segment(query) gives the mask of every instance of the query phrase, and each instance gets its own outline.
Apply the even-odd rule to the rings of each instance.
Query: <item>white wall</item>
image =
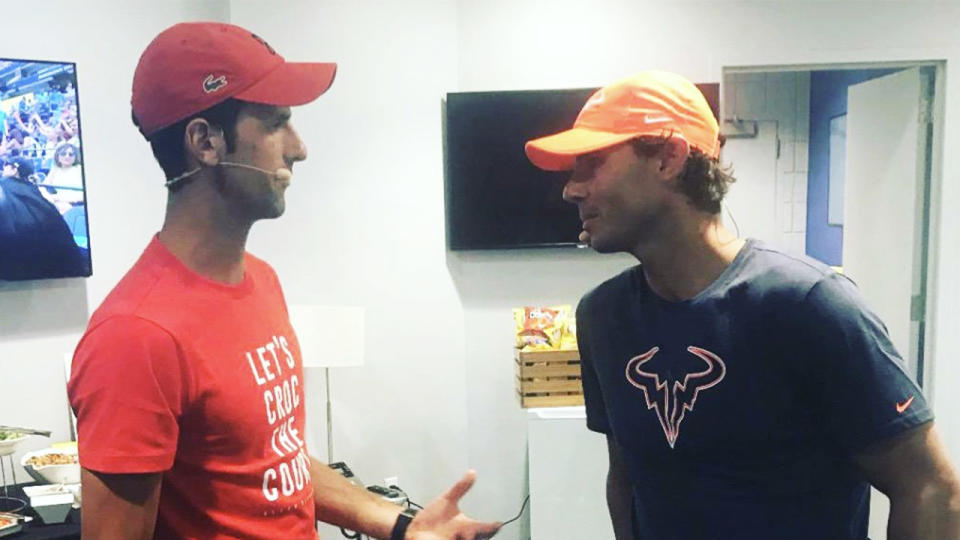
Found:
[[[767,129],[774,131],[774,140],[770,141],[761,138],[729,139],[722,155],[724,163],[734,163],[734,174],[737,180],[726,200],[728,211],[734,206],[733,218],[738,221],[741,236],[751,236],[763,239],[791,254],[803,256],[806,252],[806,222],[807,204],[810,86],[810,73],[806,71],[787,71],[783,72],[767,72],[725,73],[723,77],[723,128],[725,132],[732,126],[725,120],[735,118],[749,122],[759,122],[761,134]],[[743,160],[746,156],[734,154],[733,149],[754,150],[753,155],[762,155],[771,149],[749,148],[771,142],[780,149],[772,168],[763,160],[764,168],[759,170]],[[763,226],[761,230],[749,229],[745,224],[752,221]],[[773,197],[751,197],[759,192]]]
[[[70,440],[70,429],[63,370],[63,355],[73,349],[92,311],[141,252],[161,222],[165,197],[160,170],[153,161],[150,150],[131,123],[129,102],[133,71],[140,53],[152,37],[168,25],[187,19],[228,20],[229,4],[222,0],[183,0],[159,2],[77,1],[52,0],[27,8],[21,2],[5,1],[1,4],[6,13],[16,13],[16,22],[7,24],[0,34],[0,56],[76,62],[94,275],[90,278],[0,284],[0,424],[28,426],[53,431],[52,441]],[[48,446],[50,440],[31,436],[14,456],[18,464],[23,452]],[[18,481],[28,478],[25,472],[18,467]]]
[[[255,226],[249,248],[276,265],[291,303],[365,306],[367,310],[367,366],[334,372],[335,458],[344,459],[370,484],[393,474],[419,503],[445,489],[468,466],[477,468],[481,479],[464,506],[481,517],[504,519],[517,512],[525,490],[526,421],[513,393],[511,307],[527,304],[575,303],[584,291],[632,262],[626,256],[600,256],[584,251],[447,253],[444,247],[440,101],[447,91],[598,86],[643,68],[673,69],[697,81],[720,81],[723,66],[942,58],[960,61],[959,6],[951,2],[756,1],[662,2],[561,0],[296,1],[270,3],[253,1],[129,3],[103,0],[98,2],[51,2],[32,10],[17,10],[18,24],[7,26],[0,39],[4,54],[77,60],[88,175],[94,274],[91,279],[0,286],[0,421],[53,429],[64,439],[67,423],[59,369],[62,353],[83,329],[84,319],[136,257],[162,218],[163,191],[148,149],[129,122],[129,84],[138,55],[152,35],[174,21],[199,18],[228,20],[252,28],[291,60],[338,60],[341,69],[331,91],[315,103],[295,111],[293,120],[310,148],[310,158],[297,169],[284,218]],[[948,234],[960,229],[960,214],[938,210],[960,205],[960,156],[943,151],[942,184],[936,187],[934,262],[938,276],[950,277],[960,265],[960,246]],[[960,384],[960,367],[945,356],[960,347],[960,291],[956,280],[935,280],[934,390]],[[942,431],[955,459],[960,457],[960,406],[944,391],[935,402]],[[960,78],[948,69],[946,120],[942,141],[948,149],[960,144]],[[322,426],[322,377],[308,373],[310,426]],[[497,538],[524,539],[524,524],[510,526]],[[309,434],[313,451],[321,453],[325,436],[320,428]],[[58,38],[34,39],[35,28],[52,28]],[[39,396],[33,381],[50,390]]]

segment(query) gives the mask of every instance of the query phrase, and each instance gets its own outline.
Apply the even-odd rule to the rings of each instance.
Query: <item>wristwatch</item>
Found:
[[[390,536],[389,540],[404,540],[408,526],[416,514],[416,510],[412,509],[403,509],[398,516]]]

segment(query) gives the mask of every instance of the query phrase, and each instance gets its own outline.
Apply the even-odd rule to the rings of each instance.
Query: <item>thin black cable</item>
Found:
[[[506,525],[519,519],[522,515],[526,507],[529,500],[529,494],[525,498],[523,503],[519,512],[515,517],[508,520],[502,523],[501,527]]]
[[[421,510],[424,508],[422,506],[412,501],[407,493],[403,489],[396,485],[390,485],[387,487],[398,491],[406,498],[407,508],[414,507],[419,510]]]
[[[518,520],[523,514],[529,502],[529,495],[527,495],[522,504],[521,508],[516,516],[502,523],[501,527]],[[400,492],[407,497],[407,504],[408,508],[412,506],[419,510],[423,510],[422,506],[412,501],[409,497],[406,492],[402,490],[399,486],[391,485],[389,487]]]

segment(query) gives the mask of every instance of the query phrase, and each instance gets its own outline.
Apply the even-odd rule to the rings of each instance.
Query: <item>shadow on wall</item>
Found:
[[[89,304],[85,282],[81,277],[35,281],[0,282],[0,305],[2,309],[0,316],[0,340],[21,337],[30,337],[71,332],[82,332],[88,322]]]

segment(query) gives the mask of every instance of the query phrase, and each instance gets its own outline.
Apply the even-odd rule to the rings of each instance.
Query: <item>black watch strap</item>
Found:
[[[407,528],[412,521],[416,512],[412,510],[404,509],[398,516],[390,536],[389,540],[404,540],[406,535]]]

